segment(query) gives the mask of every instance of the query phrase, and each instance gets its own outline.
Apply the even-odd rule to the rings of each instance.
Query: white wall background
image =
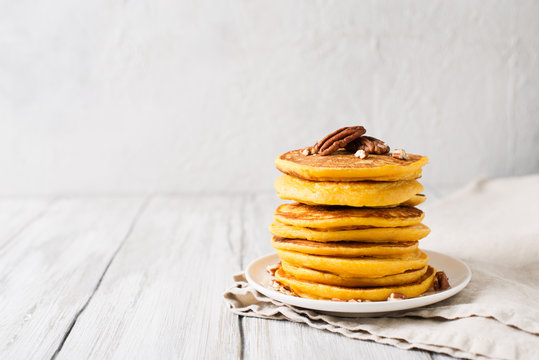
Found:
[[[525,174],[539,171],[539,1],[443,1],[264,1],[250,0],[208,1],[21,1],[2,1],[0,15],[0,194],[179,192],[240,192],[271,191],[275,175],[273,157],[290,149],[310,145],[327,133],[343,125],[363,124],[371,135],[384,139],[392,146],[427,155],[432,159],[422,181],[434,187],[455,187],[476,178]]]

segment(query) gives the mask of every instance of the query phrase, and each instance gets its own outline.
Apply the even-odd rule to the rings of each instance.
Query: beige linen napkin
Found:
[[[425,208],[426,216],[424,222],[432,228],[432,233],[420,242],[420,246],[460,258],[469,264],[473,272],[471,284],[459,294],[442,302],[418,309],[393,314],[378,318],[340,318],[282,304],[257,292],[248,285],[242,273],[234,276],[235,285],[223,295],[230,310],[239,315],[301,322],[313,327],[338,333],[354,339],[370,340],[407,349],[417,348],[464,358],[529,359],[539,358],[539,174],[525,177],[500,179],[487,182],[479,182],[447,198],[437,201]]]

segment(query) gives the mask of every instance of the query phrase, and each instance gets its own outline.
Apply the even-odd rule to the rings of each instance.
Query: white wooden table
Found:
[[[0,198],[0,359],[151,359],[234,359],[238,358],[253,359],[450,359],[446,357],[422,351],[406,351],[385,345],[354,340],[294,323],[237,317],[227,310],[222,299],[222,292],[231,285],[231,276],[259,256],[272,252],[268,229],[273,211],[279,201],[273,194],[254,196],[90,196],[46,198],[25,197]]]

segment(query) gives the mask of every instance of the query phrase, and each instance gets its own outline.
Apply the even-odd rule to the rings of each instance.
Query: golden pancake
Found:
[[[403,273],[376,278],[363,278],[345,277],[335,274],[327,272],[323,272],[307,268],[292,265],[286,262],[282,262],[281,265],[284,271],[288,274],[300,280],[304,280],[324,284],[348,287],[362,287],[385,286],[408,284],[417,281],[426,273],[428,266],[422,268],[417,270],[408,270]]]
[[[316,255],[325,255],[343,257],[376,256],[389,256],[397,254],[402,254],[415,252],[418,247],[418,241],[393,243],[375,243],[353,242],[317,242],[300,239],[288,239],[275,236],[272,240],[272,245],[275,249],[293,251]]]
[[[297,203],[291,204],[284,204],[278,207],[274,214],[274,219],[284,224],[302,227],[307,227],[316,229],[341,230],[360,226],[383,227],[392,227],[407,226],[417,224],[421,222],[424,216],[423,212],[416,208],[408,206],[399,206],[391,208],[363,208],[340,206],[330,206],[320,205],[316,206]]]
[[[278,257],[283,261],[299,267],[305,267],[321,271],[328,272],[348,277],[361,277],[374,278],[403,273],[408,270],[423,268],[428,262],[428,256],[420,250],[411,253],[396,255],[389,257],[367,257],[345,258],[330,256],[311,255],[293,251],[277,250]]]
[[[272,240],[272,245],[275,249],[293,251],[316,255],[324,255],[344,257],[373,256],[390,256],[396,254],[401,254],[410,253],[416,251],[418,247],[418,242],[382,243],[343,242],[317,242],[300,239],[287,239],[280,237],[274,237]]]
[[[404,227],[387,227],[383,228],[371,227],[353,229],[349,230],[329,231],[294,226],[285,224],[275,221],[269,228],[271,233],[276,236],[284,238],[298,239],[302,239],[321,242],[350,241],[369,242],[402,242],[417,241],[429,235],[430,229],[422,223]]]
[[[359,182],[329,182],[325,181],[319,182],[306,180],[283,174],[276,179],[275,186],[278,196],[282,199],[293,200],[307,204],[342,205],[359,207],[368,206],[386,206],[397,205],[406,201],[423,191],[423,186],[415,180],[411,180],[388,182],[365,181]]]
[[[429,266],[427,272],[417,281],[413,283],[402,285],[378,287],[346,287],[324,284],[298,279],[283,271],[282,267],[278,268],[275,274],[276,280],[285,286],[289,288],[296,294],[301,297],[326,300],[335,299],[339,299],[344,301],[362,299],[360,300],[381,301],[385,301],[393,293],[399,293],[404,295],[409,298],[417,297],[427,291],[432,284],[436,271],[435,269]]]
[[[428,163],[428,158],[420,155],[409,154],[409,160],[402,160],[394,158],[389,154],[378,155],[376,154],[371,154],[365,159],[360,159],[351,153],[341,150],[327,156],[313,155],[306,155],[302,154],[302,150],[294,150],[278,156],[275,160],[275,165],[283,173],[308,180],[321,181],[362,181],[366,180],[381,181],[392,181],[418,179],[421,175],[421,168]]]

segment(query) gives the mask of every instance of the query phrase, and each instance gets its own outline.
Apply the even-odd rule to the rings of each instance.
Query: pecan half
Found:
[[[359,150],[363,150],[367,156],[372,153],[379,154],[385,154],[390,151],[390,147],[382,141],[378,139],[368,136],[362,136],[350,142],[345,146],[346,150],[350,152],[355,153]]]
[[[351,127],[346,127],[339,129],[328,135],[314,145],[311,150],[311,153],[315,154],[317,153],[322,156],[329,155],[333,153],[341,148],[345,148],[349,143],[361,137],[366,131],[364,127],[360,126],[353,126]]]
[[[433,283],[433,288],[435,291],[439,291],[448,289],[451,287],[449,283],[447,275],[442,271],[438,271],[435,275]]]

